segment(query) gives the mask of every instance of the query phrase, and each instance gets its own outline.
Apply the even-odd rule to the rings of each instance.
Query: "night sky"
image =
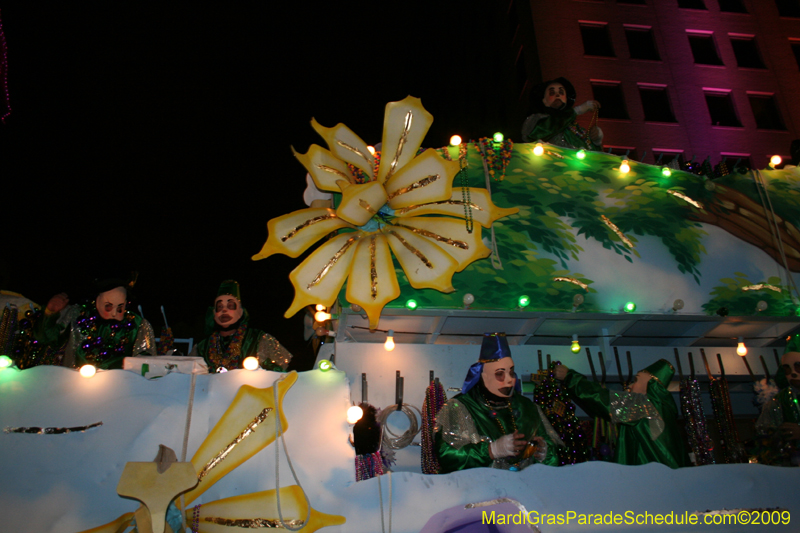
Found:
[[[3,246],[0,255],[0,288],[15,291],[43,305],[55,294],[65,290],[74,302],[94,295],[85,289],[93,277],[138,270],[136,300],[158,333],[163,324],[159,307],[163,305],[175,336],[202,338],[203,317],[223,278],[241,282],[243,303],[251,315],[251,324],[272,333],[297,356],[292,368],[309,369],[314,356],[302,337],[302,316],[282,318],[294,295],[287,275],[302,260],[278,256],[254,263],[250,258],[265,242],[267,220],[303,207],[304,169],[292,156],[290,145],[304,153],[311,143],[324,144],[310,126],[312,116],[328,128],[342,121],[369,143],[380,142],[384,104],[412,95],[420,98],[435,120],[423,146],[442,147],[453,133],[474,139],[517,124],[496,100],[508,46],[493,49],[495,9],[476,0],[446,5],[440,2],[364,3],[360,9],[348,3],[265,2],[209,4],[181,2],[97,2],[57,3],[15,2],[0,9],[8,50],[8,81],[12,114],[0,130],[0,182],[3,192]]]

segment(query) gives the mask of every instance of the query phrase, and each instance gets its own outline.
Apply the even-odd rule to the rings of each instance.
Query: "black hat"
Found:
[[[577,95],[573,85],[565,77],[560,77],[555,79],[546,81],[533,87],[529,94],[531,111],[539,113],[544,112],[546,108],[543,101],[547,87],[555,83],[559,83],[565,88],[567,100],[565,105],[561,110],[571,110],[575,104]]]

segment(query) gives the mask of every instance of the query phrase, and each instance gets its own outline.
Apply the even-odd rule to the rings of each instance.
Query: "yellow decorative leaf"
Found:
[[[355,166],[363,171],[372,179],[374,176],[373,168],[374,164],[374,157],[369,151],[366,143],[346,126],[341,123],[332,128],[328,128],[320,125],[314,118],[311,122],[313,128],[326,142],[332,154],[342,160]]]
[[[253,260],[264,259],[276,253],[284,254],[290,257],[297,257],[324,236],[341,228],[353,228],[350,224],[339,218],[332,209],[324,208],[306,208],[270,220],[267,225],[268,237],[260,252],[252,257]]]
[[[454,161],[448,161],[444,159],[433,149],[428,149],[398,171],[387,181],[385,185],[389,200],[389,206],[394,209],[422,203],[448,200],[451,196],[453,179],[459,170],[459,164]]]
[[[301,154],[292,149],[294,155],[303,165],[312,177],[317,188],[324,191],[332,191],[339,192],[340,188],[336,185],[338,180],[345,180],[353,184],[354,181],[349,169],[343,161],[337,158],[329,151],[317,145],[311,145],[306,154]]]
[[[465,218],[465,204],[474,221],[485,227],[490,227],[495,220],[518,212],[519,208],[501,208],[492,203],[488,190],[479,188],[469,188],[468,194],[459,187],[453,189],[452,194],[449,200],[420,204],[397,209],[395,215],[402,218],[432,214],[446,215]]]
[[[415,157],[416,153],[433,121],[433,116],[424,109],[419,98],[408,96],[401,101],[388,103],[385,109],[380,168],[378,172],[378,182],[383,183],[387,181],[397,172]]]
[[[342,191],[342,200],[336,212],[340,218],[357,226],[361,226],[365,224],[383,207],[387,200],[387,195],[382,185],[375,181],[362,184],[354,184],[346,185]]]
[[[446,293],[454,290],[451,283],[452,277],[458,265],[457,261],[428,239],[418,235],[407,229],[396,226],[389,226],[383,230],[389,238],[389,244],[407,276],[411,286],[417,289],[428,288],[435,289]]]
[[[417,232],[430,239],[458,262],[456,271],[460,272],[474,261],[490,256],[491,250],[483,244],[481,237],[481,225],[474,225],[472,234],[467,232],[465,221],[457,219],[438,217],[413,217],[400,220],[395,224]]]
[[[332,307],[341,288],[350,272],[350,265],[359,240],[365,235],[360,232],[349,232],[338,235],[329,240],[312,253],[297,267],[290,273],[289,278],[295,288],[295,297],[292,304],[286,312],[285,317],[290,317],[308,305],[322,304],[326,307]]]
[[[360,240],[352,261],[347,286],[346,297],[348,302],[360,305],[367,313],[371,329],[377,328],[381,312],[385,305],[399,296],[401,291],[397,279],[386,235],[374,234]]]

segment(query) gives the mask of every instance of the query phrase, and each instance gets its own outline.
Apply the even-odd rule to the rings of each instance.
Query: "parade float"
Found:
[[[656,514],[675,531],[695,531],[692,520],[769,521],[787,529],[800,501],[790,487],[798,481],[796,468],[754,464],[738,433],[758,416],[757,383],[774,376],[786,337],[800,327],[795,274],[800,266],[800,173],[797,168],[713,174],[631,161],[617,155],[491,137],[426,151],[421,147],[432,118],[414,97],[387,105],[380,150],[375,152],[348,127],[312,125],[328,145],[297,153],[323,203],[269,221],[266,243],[254,260],[280,253],[299,259],[290,279],[296,293],[285,314],[319,311],[313,330],[322,343],[314,370],[287,374],[239,369],[209,376],[200,364],[182,365],[152,357],[128,370],[110,370],[85,378],[71,369],[46,365],[0,371],[3,530],[49,532],[167,531],[183,528],[212,533],[264,527],[309,531],[597,531],[615,524],[631,531],[652,530]],[[467,368],[475,361],[483,332],[505,331],[526,393],[540,404],[568,444],[560,467],[532,466],[517,472],[481,468],[441,475],[431,463],[429,439],[437,405],[460,390]],[[613,446],[613,428],[584,420],[554,387],[548,371],[557,360],[618,390],[638,370],[663,357],[678,369],[670,388],[685,417],[687,443],[698,466],[674,470],[657,463],[633,467],[611,464],[602,446]],[[362,402],[376,407],[384,433],[377,459],[356,455],[350,408]]]

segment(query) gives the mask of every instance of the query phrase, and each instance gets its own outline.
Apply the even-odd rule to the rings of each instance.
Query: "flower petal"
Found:
[[[427,203],[446,200],[451,197],[453,179],[459,170],[459,163],[445,160],[434,149],[428,149],[422,154],[416,157],[390,178],[385,184],[390,206],[394,209],[422,203]]]
[[[278,253],[293,257],[297,257],[322,237],[341,228],[352,228],[352,226],[337,216],[334,210],[326,208],[308,208],[289,213],[285,215],[271,219],[267,224],[268,238],[259,253],[252,256],[252,260],[264,259],[274,254]]]
[[[384,127],[382,139],[381,162],[377,178],[380,183],[388,181],[393,175],[414,158],[433,120],[433,116],[424,109],[420,99],[409,96],[401,101],[388,103],[385,108]]]
[[[456,271],[460,272],[472,262],[490,256],[491,250],[483,244],[481,237],[481,228],[479,224],[474,227],[472,233],[468,232],[464,221],[452,218],[438,217],[414,217],[412,218],[404,218],[395,222],[394,226],[404,227],[415,233],[432,241],[458,262]]]
[[[447,200],[414,205],[395,210],[395,216],[403,218],[431,214],[449,215],[466,219],[465,210],[465,203],[467,206],[467,211],[476,222],[485,227],[490,227],[495,220],[518,212],[520,208],[501,208],[492,203],[488,190],[480,188],[468,188],[468,192],[460,187],[453,187],[451,198]]]
[[[341,123],[332,128],[328,128],[320,125],[315,119],[312,119],[311,125],[319,135],[323,137],[333,155],[338,158],[357,167],[362,170],[373,180],[374,174],[373,169],[374,163],[374,157],[369,151],[365,142],[346,126]]]
[[[306,154],[301,154],[292,149],[294,155],[303,165],[312,177],[317,188],[324,191],[332,191],[339,192],[340,188],[336,183],[337,181],[344,180],[350,183],[355,182],[346,164],[341,160],[337,158],[329,151],[317,145],[311,145]]]
[[[431,240],[402,227],[394,226],[386,226],[381,230],[389,237],[389,243],[394,253],[405,273],[412,287],[417,289],[430,288],[446,293],[454,290],[451,283],[452,277],[458,266],[458,261],[445,252]]]
[[[295,297],[284,317],[290,317],[307,305],[321,304],[328,308],[333,305],[340,290],[350,272],[350,265],[358,243],[364,234],[360,232],[349,232],[340,234],[329,240],[313,252],[297,267],[290,273],[289,277],[295,289]]]
[[[368,237],[361,239],[351,263],[350,274],[347,284],[346,297],[347,301],[361,306],[367,313],[371,330],[377,328],[382,309],[389,302],[397,298],[401,293],[386,236],[381,234],[373,234]]]
[[[353,184],[345,186],[342,191],[342,200],[336,212],[339,217],[357,226],[361,226],[367,223],[384,205],[387,199],[386,193],[382,185],[375,181],[362,184]]]

